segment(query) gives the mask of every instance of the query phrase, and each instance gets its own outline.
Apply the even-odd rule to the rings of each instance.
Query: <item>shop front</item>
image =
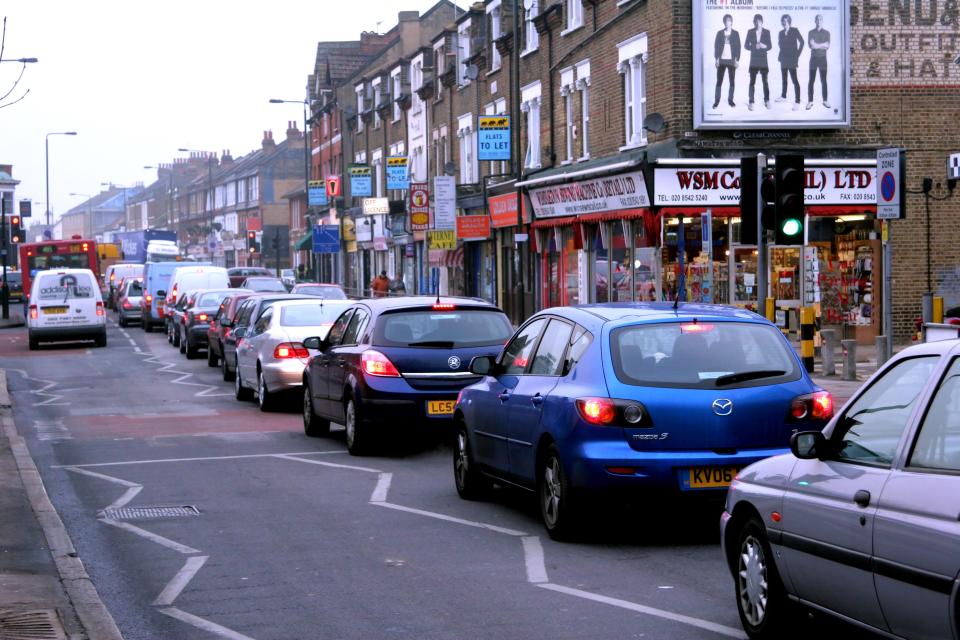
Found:
[[[495,299],[514,324],[519,325],[537,309],[536,274],[536,255],[531,249],[531,232],[529,227],[531,210],[526,197],[519,198],[515,181],[511,181],[491,186],[488,191],[487,208],[489,213],[494,253]]]
[[[468,215],[458,215],[456,222],[456,235],[459,245],[463,248],[465,268],[465,293],[469,296],[480,297],[495,304],[496,298],[495,256],[494,244],[491,239],[490,218],[483,209],[471,209]]]

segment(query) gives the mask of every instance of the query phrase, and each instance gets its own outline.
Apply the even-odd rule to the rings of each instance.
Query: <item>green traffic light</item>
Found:
[[[802,226],[799,220],[795,218],[789,218],[784,221],[781,228],[782,233],[788,236],[795,236],[802,230]]]

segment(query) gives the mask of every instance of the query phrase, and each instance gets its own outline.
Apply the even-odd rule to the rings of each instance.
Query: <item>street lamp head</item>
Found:
[[[189,152],[190,150],[186,148],[180,148],[179,147],[178,152]]]
[[[77,132],[75,131],[67,131],[69,132],[64,132],[63,135],[77,136]]]
[[[34,57],[30,57],[32,58],[21,58],[16,61],[26,64],[29,63],[37,63],[38,59]]]
[[[283,103],[286,101],[279,99],[271,99],[270,98],[269,103],[277,104],[279,103]]]

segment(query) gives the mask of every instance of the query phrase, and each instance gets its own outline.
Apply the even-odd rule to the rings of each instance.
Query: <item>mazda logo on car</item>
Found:
[[[451,369],[458,369],[461,365],[461,361],[460,357],[456,356],[452,356],[446,361]]]
[[[714,413],[719,416],[727,416],[731,414],[733,409],[733,404],[731,400],[727,399],[715,399],[712,404],[712,408]]]

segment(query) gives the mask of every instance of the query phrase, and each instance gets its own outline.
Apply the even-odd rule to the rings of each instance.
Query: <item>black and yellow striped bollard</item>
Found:
[[[800,348],[802,361],[805,368],[808,373],[814,372],[814,347],[815,325],[815,311],[813,307],[801,307],[800,312]]]

